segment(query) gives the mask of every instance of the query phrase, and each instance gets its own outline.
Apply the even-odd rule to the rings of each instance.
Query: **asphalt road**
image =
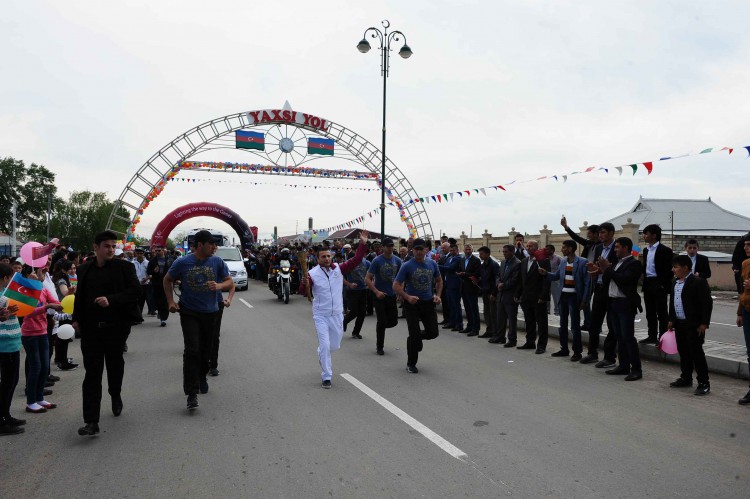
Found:
[[[747,390],[747,382],[712,375],[712,393],[702,398],[667,386],[679,374],[675,366],[646,361],[643,380],[629,383],[588,366],[549,357],[526,351],[500,348],[483,340],[441,331],[439,339],[425,343],[416,375],[405,373],[406,322],[387,332],[385,357],[375,356],[374,318],[366,318],[362,341],[345,336],[341,351],[333,354],[333,390],[321,390],[310,306],[296,295],[287,306],[277,301],[267,288],[252,281],[248,292],[240,292],[224,316],[219,378],[209,378],[210,393],[199,396],[200,409],[188,413],[181,387],[182,340],[178,320],[173,316],[165,329],[153,318],[133,330],[126,359],[123,415],[114,419],[105,394],[99,437],[79,437],[82,369],[63,373],[50,399],[60,407],[42,415],[23,414],[20,392],[14,399],[14,415],[28,419],[26,434],[0,438],[0,497],[494,497],[746,497],[750,479],[747,450],[750,439],[750,408],[735,403]],[[70,353],[80,360],[79,343],[72,343]]]

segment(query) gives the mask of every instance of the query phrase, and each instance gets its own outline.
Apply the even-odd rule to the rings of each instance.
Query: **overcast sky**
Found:
[[[187,130],[205,121],[237,112],[281,107],[286,99],[295,110],[315,114],[349,128],[380,148],[382,87],[377,50],[363,55],[355,49],[365,29],[386,19],[405,34],[414,55],[406,61],[393,54],[388,88],[388,155],[422,196],[579,171],[592,166],[612,167],[726,146],[738,148],[750,145],[750,37],[746,26],[750,13],[748,1],[413,1],[359,2],[147,1],[7,1],[0,9],[0,64],[0,155],[43,164],[56,173],[61,196],[83,189],[105,191],[116,200],[127,182],[153,153]],[[728,156],[725,152],[654,163],[653,175],[604,172],[572,176],[565,184],[547,180],[509,186],[507,191],[426,207],[434,232],[507,234],[511,227],[534,234],[545,224],[557,230],[563,212],[573,225],[603,221],[631,209],[639,197],[711,198],[726,209],[750,216],[746,182],[749,161],[745,149]],[[266,237],[277,225],[282,236],[304,228],[310,215],[318,228],[340,223],[372,210],[379,205],[379,192],[296,189],[271,184],[316,184],[316,180],[216,174],[180,173],[185,178],[212,178],[209,182],[171,184],[145,212],[137,233],[146,237],[166,213],[188,202],[211,201],[230,206]],[[200,156],[204,160],[257,162],[252,157],[227,149]],[[195,218],[179,228],[206,227],[228,230],[220,221]],[[388,233],[407,234],[393,208],[386,219]],[[372,182],[322,181],[316,185],[373,188]],[[335,160],[318,160],[314,166],[341,168]],[[379,219],[367,218],[364,227],[379,230]]]

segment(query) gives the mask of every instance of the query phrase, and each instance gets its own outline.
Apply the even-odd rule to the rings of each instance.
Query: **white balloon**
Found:
[[[74,337],[75,331],[71,324],[65,324],[58,327],[57,334],[58,338],[62,340],[66,340]]]

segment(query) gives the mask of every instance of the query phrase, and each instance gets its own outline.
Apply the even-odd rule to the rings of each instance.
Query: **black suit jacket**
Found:
[[[711,277],[711,273],[710,264],[708,258],[704,255],[700,254],[696,254],[696,259],[695,268],[693,269],[693,273],[698,273],[700,278],[704,279],[708,279]]]
[[[506,293],[511,293],[515,294],[520,278],[520,261],[515,256],[509,260],[503,260],[498,273],[497,282],[498,285],[502,283],[503,287],[500,293],[502,295]]]
[[[462,289],[474,293],[480,293],[480,288],[478,287],[481,274],[481,267],[482,265],[481,260],[477,256],[471,255],[468,260],[468,266],[466,256],[462,257],[460,262],[458,272],[466,272],[462,277]],[[471,277],[475,277],[477,282],[475,285],[471,278]]]
[[[654,264],[655,264],[656,276],[660,284],[668,291],[671,289],[671,285],[674,275],[672,271],[672,261],[674,257],[673,250],[660,242],[656,249]],[[645,248],[643,252],[644,257],[643,264],[643,275],[646,276],[646,268],[649,249]]]
[[[496,283],[500,270],[499,263],[491,258],[481,264],[481,272],[480,285],[483,294],[488,294],[497,295],[497,290]]]
[[[691,327],[697,327],[702,324],[709,326],[712,312],[713,302],[709,286],[706,280],[691,274],[687,276],[683,287],[681,296],[683,308],[686,317],[685,322],[689,323]],[[674,306],[674,286],[676,280],[672,285],[670,298],[669,311],[669,321],[673,322],[677,320],[676,312]]]
[[[615,270],[616,265],[610,266],[603,274],[603,283],[606,288],[613,281],[627,297],[630,303],[633,315],[638,311],[642,311],[640,294],[638,294],[637,287],[642,271],[642,267],[639,261],[632,256],[627,258],[617,270]]]
[[[136,274],[134,265],[124,260],[114,259],[106,265],[111,273],[112,289],[105,295],[110,304],[107,316],[111,316],[110,322],[120,324],[131,324],[138,323],[143,321],[141,312],[138,308],[138,301],[142,293],[142,289]],[[92,284],[88,280],[90,270],[95,261],[80,266],[77,271],[78,283],[76,294],[76,302],[86,296],[88,286]],[[83,304],[75,303],[74,307],[73,320],[80,324],[88,322],[86,308]]]
[[[516,296],[522,302],[528,302],[537,303],[539,300],[544,301],[549,301],[550,295],[550,288],[551,282],[543,276],[539,274],[539,267],[544,268],[547,272],[551,272],[551,265],[548,259],[540,261],[534,260],[529,268],[528,262],[530,257],[525,257],[520,264],[520,285],[516,290]]]

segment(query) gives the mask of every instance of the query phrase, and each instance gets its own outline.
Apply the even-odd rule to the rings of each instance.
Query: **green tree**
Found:
[[[68,200],[60,202],[54,212],[50,232],[51,236],[60,238],[61,241],[71,245],[76,249],[88,249],[93,241],[95,234],[105,229],[114,205],[107,197],[105,192],[93,192],[86,190],[72,192]],[[116,231],[124,233],[129,225],[125,222],[115,219],[111,228]],[[130,218],[129,212],[121,207],[118,214],[126,218]]]
[[[34,163],[27,167],[22,160],[17,160],[11,157],[0,158],[0,216],[0,231],[10,233],[12,229],[12,204],[14,200],[18,203],[17,212],[17,230],[20,238],[42,241],[46,240],[48,195],[52,197],[52,204],[53,208],[58,205],[60,200],[56,197],[55,174],[42,165],[38,165]]]

